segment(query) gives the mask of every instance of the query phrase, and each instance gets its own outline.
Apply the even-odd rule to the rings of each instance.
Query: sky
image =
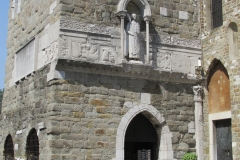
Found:
[[[6,57],[7,53],[6,45],[7,35],[7,30],[8,16],[9,0],[2,0],[0,4],[0,89],[3,89],[4,87],[5,68]]]

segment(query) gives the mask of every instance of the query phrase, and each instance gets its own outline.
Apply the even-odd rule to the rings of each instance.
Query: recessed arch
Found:
[[[125,135],[130,122],[131,122],[134,117],[140,113],[144,115],[152,124],[155,127],[158,138],[158,145],[159,143],[158,150],[158,159],[161,160],[167,160],[165,159],[171,160],[173,159],[172,138],[172,134],[169,129],[169,128],[166,124],[165,120],[158,110],[154,107],[152,105],[144,104],[139,104],[134,106],[122,117],[122,118],[119,125],[117,130],[116,141],[116,158],[113,159],[116,160],[124,160],[124,149]]]
[[[39,141],[37,133],[35,128],[32,128],[27,137],[26,154],[27,160],[33,160],[31,159],[38,160],[39,160]]]
[[[208,76],[208,85],[207,85],[209,93],[208,94],[208,98],[209,112],[210,114],[215,113],[223,112],[226,111],[230,111],[231,109],[230,89],[230,83],[229,76],[227,70],[220,61],[216,61],[215,65],[212,68],[209,75]]]
[[[14,160],[14,147],[13,143],[12,136],[9,134],[6,139],[5,141],[4,148],[4,153],[3,151],[4,156],[4,160]]]
[[[235,22],[231,22],[228,27],[228,36],[229,52],[229,57],[231,60],[235,60],[235,59],[239,58],[239,54],[238,39],[238,27],[236,23]]]
[[[139,8],[141,11],[143,17],[150,17],[151,15],[151,11],[149,3],[148,4],[147,0],[120,0],[119,4],[118,5],[117,12],[121,12],[123,11],[125,12],[127,8],[128,3],[131,1],[135,3]]]

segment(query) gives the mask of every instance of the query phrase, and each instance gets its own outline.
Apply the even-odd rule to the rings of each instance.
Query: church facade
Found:
[[[198,1],[138,0],[55,0],[44,1],[38,0],[11,1],[11,7],[9,11],[8,51],[4,94],[0,125],[0,155],[3,159],[36,160],[130,160],[142,158],[154,160],[166,160],[181,159],[186,152],[195,152],[201,160],[205,151],[202,114],[203,107],[207,107],[205,100],[202,107],[201,49],[200,34],[200,9],[202,4]],[[209,122],[204,118],[204,125]]]

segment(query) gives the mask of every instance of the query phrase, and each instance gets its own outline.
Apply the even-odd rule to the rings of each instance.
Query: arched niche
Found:
[[[4,145],[4,150],[3,154],[4,156],[4,160],[14,160],[14,147],[13,143],[12,136],[9,134],[6,139]]]
[[[118,5],[117,11],[118,13],[121,12],[125,12],[127,10],[127,6],[130,1],[136,4],[139,8],[143,17],[151,17],[151,11],[149,3],[148,4],[147,0],[121,0]]]
[[[226,69],[220,61],[217,61],[215,65],[210,72],[208,79],[208,91],[209,91],[208,95],[209,113],[211,114],[213,113],[217,113],[231,110],[230,91],[230,84],[229,77],[228,73]]]
[[[144,63],[148,63],[150,62],[149,51],[149,41],[150,37],[149,32],[149,23],[151,19],[151,11],[149,3],[145,0],[120,0],[117,10],[117,15],[120,17],[121,21],[121,46],[122,58],[123,62],[130,59],[130,60],[139,61]],[[144,31],[146,35],[146,45],[143,46],[146,48],[143,55],[141,50],[140,52],[141,46],[142,44],[138,43],[140,42],[136,42],[137,45],[133,45],[128,42],[132,42],[129,37],[130,37],[134,36],[134,40],[139,39],[140,35],[138,31],[133,31],[130,35],[127,28],[126,29],[127,24],[135,24],[133,23],[128,23],[134,21],[132,20],[136,18],[131,19],[131,14],[134,13],[138,16],[136,21],[140,24],[140,28],[144,28]],[[135,51],[137,52],[136,57],[129,56],[131,52],[131,47],[136,47]],[[143,21],[144,19],[146,27],[143,27],[142,19]],[[130,51],[129,53],[129,49],[130,47]]]
[[[239,54],[238,39],[238,28],[236,23],[232,22],[231,22],[228,27],[228,35],[229,51],[229,58],[232,60],[239,58]]]
[[[37,129],[32,128],[27,137],[26,155],[27,159],[28,160],[33,160],[31,159],[38,160],[39,160],[39,141],[38,136],[36,130]]]

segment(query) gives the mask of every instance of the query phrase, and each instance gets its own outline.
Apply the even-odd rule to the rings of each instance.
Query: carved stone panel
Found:
[[[60,40],[60,50],[59,57],[65,58],[69,56],[69,47],[70,49],[69,44],[69,40],[65,38],[61,39]]]
[[[81,58],[82,54],[81,56],[80,48],[81,44],[78,42],[71,42],[72,56],[72,57],[77,58]]]
[[[188,56],[180,55],[179,55],[175,54],[177,55],[172,55],[171,58],[172,67],[172,71],[176,72],[189,73],[190,71],[191,66],[190,64],[190,60]]]
[[[80,53],[82,56],[82,58],[87,60],[94,61],[98,61],[99,59],[99,45],[95,45],[88,43],[86,44],[81,44],[80,49]]]
[[[38,69],[49,63],[57,56],[58,52],[58,42],[55,42],[53,43],[47,48],[43,50],[38,53],[38,58],[37,67]]]
[[[116,57],[117,55],[115,49],[112,47],[101,47],[100,54],[100,61],[112,63],[115,63],[115,59],[118,57]]]
[[[157,56],[157,66],[162,69],[165,70],[171,70],[171,54],[167,52],[159,52]]]
[[[61,20],[60,23],[60,29],[72,30],[77,31],[93,33],[100,34],[110,35],[112,37],[120,37],[120,33],[118,28],[114,27],[104,26],[105,25],[91,24],[83,23],[75,21],[67,20]]]

